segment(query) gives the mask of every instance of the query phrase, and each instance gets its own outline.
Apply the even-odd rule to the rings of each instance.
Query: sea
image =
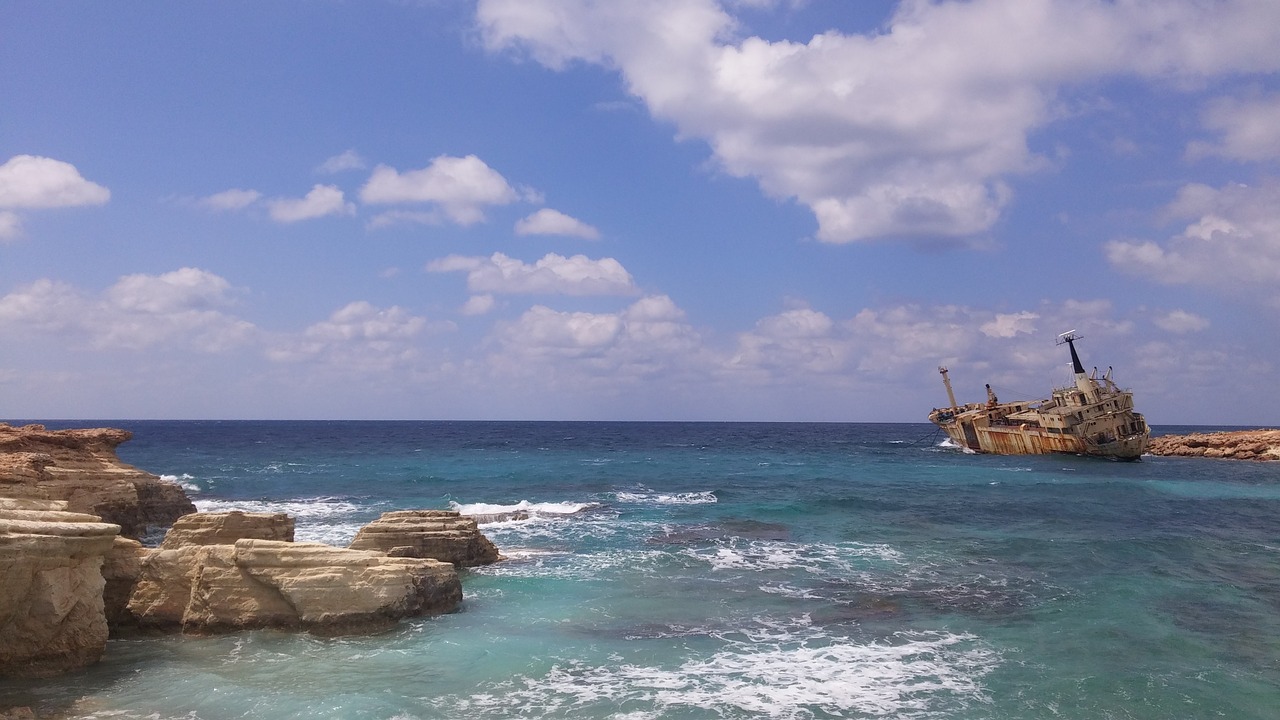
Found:
[[[506,559],[460,572],[465,600],[455,613],[406,621],[387,633],[348,638],[260,630],[212,637],[124,637],[110,640],[101,664],[50,680],[0,683],[0,706],[28,705],[41,717],[221,720],[236,718],[359,718],[406,720],[447,718],[706,719],[760,718],[1147,719],[1280,717],[1280,463],[1151,457],[1128,463],[1065,455],[1006,457],[971,454],[951,445],[929,424],[507,422],[74,421],[48,427],[116,426],[135,433],[118,451],[123,461],[182,483],[201,511],[284,511],[297,519],[297,539],[346,546],[360,527],[389,510],[431,508],[472,514]],[[1156,434],[1205,429],[1158,426]]]

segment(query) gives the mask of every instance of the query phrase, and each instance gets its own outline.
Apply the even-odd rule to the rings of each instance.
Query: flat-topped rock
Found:
[[[100,522],[97,516],[67,511],[65,501],[25,499],[0,501],[0,612],[0,676],[45,677],[92,664],[100,658],[106,646],[108,627],[104,611],[102,565],[120,531],[119,525]]]
[[[1280,460],[1280,430],[1272,429],[1229,431],[1152,437],[1147,450],[1153,455],[1234,459],[1265,461],[1270,460]]]
[[[141,572],[127,607],[141,627],[196,633],[212,633],[255,628],[301,629],[325,635],[380,631],[407,617],[448,612],[460,605],[463,591],[452,564],[425,559],[389,557],[380,553],[342,549],[316,543],[299,543],[243,538],[232,545],[194,545],[152,551],[142,563]]]
[[[0,422],[0,496],[21,499],[66,501],[67,510],[99,516],[105,522],[119,525],[123,536],[140,539],[149,527],[167,526],[180,516],[194,512],[195,508],[180,486],[120,461],[115,448],[132,437],[131,432],[111,428],[48,430],[42,425],[13,426]]]
[[[408,510],[387,512],[359,531],[349,547],[356,550],[374,550],[402,557],[429,558],[452,563],[460,568],[494,563],[501,559],[498,548],[479,531],[476,521],[455,511],[433,510]]]
[[[160,546],[164,549],[172,549],[188,545],[205,545],[232,544],[241,539],[257,539],[293,542],[295,533],[295,519],[284,513],[252,513],[236,511],[213,513],[195,513],[179,517],[167,532]]]

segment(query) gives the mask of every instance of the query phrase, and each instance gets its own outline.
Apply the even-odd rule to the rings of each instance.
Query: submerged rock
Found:
[[[68,510],[100,516],[104,522],[119,525],[123,536],[139,540],[149,527],[167,526],[179,517],[195,511],[195,507],[180,486],[120,461],[115,449],[133,436],[129,431],[111,428],[48,430],[42,425],[13,426],[0,422],[0,497],[66,501]]]
[[[387,511],[377,520],[361,529],[349,547],[354,550],[375,550],[401,557],[430,558],[452,563],[458,567],[469,567],[494,563],[501,559],[498,548],[479,531],[476,520],[454,511],[434,510]]]
[[[104,579],[101,571],[104,558],[110,551],[121,527],[101,521],[97,516],[67,511],[68,502],[21,499],[0,499],[0,632],[0,676],[45,677],[93,664],[105,650],[108,633],[103,601]]]

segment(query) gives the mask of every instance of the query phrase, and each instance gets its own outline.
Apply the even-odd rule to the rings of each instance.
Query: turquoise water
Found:
[[[1015,718],[1275,718],[1280,703],[1280,465],[1148,457],[1134,464],[1063,456],[1002,458],[967,454],[941,445],[925,424],[391,423],[118,422],[136,434],[119,452],[125,461],[184,483],[201,509],[285,510],[298,519],[298,539],[345,545],[359,527],[390,508],[455,508],[482,515],[522,507],[531,519],[482,525],[509,560],[463,573],[464,605],[458,613],[408,622],[386,635],[333,639],[265,631],[210,638],[113,639],[104,662],[89,671],[38,684],[0,684],[0,701],[78,717],[119,718]]]

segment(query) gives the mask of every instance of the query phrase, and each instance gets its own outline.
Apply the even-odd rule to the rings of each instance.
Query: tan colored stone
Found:
[[[232,544],[241,539],[259,539],[292,542],[294,538],[295,520],[285,513],[249,513],[238,511],[216,513],[194,513],[178,518],[168,531],[160,547],[164,549],[171,549],[188,545],[205,545]]]
[[[103,597],[105,614],[110,628],[113,632],[118,629],[134,625],[134,618],[127,608],[128,602],[141,571],[142,563],[151,551],[144,547],[136,540],[121,537],[117,537],[102,566],[102,573],[105,583]]]
[[[405,617],[452,611],[461,601],[461,585],[452,565],[425,559],[393,558],[377,553],[342,549],[315,543],[299,543],[243,538],[232,545],[195,545],[153,551],[142,563],[142,571],[128,606],[141,626],[204,633],[266,627],[309,630],[323,635],[383,630]]]
[[[50,431],[40,425],[16,427],[0,422],[0,496],[30,500],[65,501],[67,510],[97,515],[106,522],[121,525],[121,534],[138,539],[151,527],[167,526],[180,516],[195,511],[194,506],[180,486],[121,462],[116,455],[116,448],[131,437],[129,431],[107,428]]]
[[[358,550],[373,550],[401,557],[430,558],[452,563],[459,568],[490,564],[501,559],[498,548],[479,531],[476,521],[455,511],[429,510],[388,511],[378,519],[361,529],[349,547]]]
[[[1152,455],[1169,456],[1200,457],[1263,461],[1280,459],[1280,430],[1258,430],[1232,431],[1157,436],[1151,439],[1148,450]]]
[[[0,510],[0,599],[0,676],[45,677],[95,663],[104,651],[108,632],[103,603],[102,563],[120,529],[117,525],[99,522],[97,517],[58,510],[47,510],[48,521],[39,520],[41,512],[28,503],[5,503]]]

